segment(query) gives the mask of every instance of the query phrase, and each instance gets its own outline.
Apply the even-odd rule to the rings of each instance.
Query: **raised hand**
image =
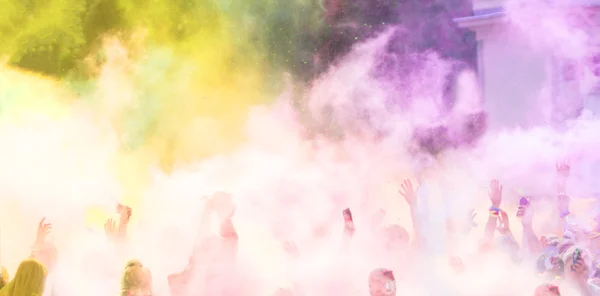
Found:
[[[502,194],[503,188],[501,184],[500,184],[498,180],[492,180],[490,184],[489,198],[493,206],[498,208],[500,206],[502,199]]]
[[[119,225],[122,226],[126,225],[129,223],[131,215],[132,215],[132,210],[130,207],[119,204],[117,207],[117,212],[119,215]]]
[[[558,176],[565,179],[569,177],[570,175],[570,164],[566,161],[556,162],[556,171]]]
[[[222,222],[220,226],[220,235],[225,238],[228,238],[237,239],[238,237],[237,233],[231,218],[227,218],[222,221]]]
[[[557,162],[556,164],[557,182],[556,187],[557,185],[557,193],[562,194],[566,193],[566,186],[568,177],[569,179],[570,173],[570,166],[567,162],[563,161],[561,162]]]
[[[42,244],[45,242],[48,235],[51,231],[53,226],[49,223],[45,223],[46,218],[42,218],[39,223],[38,226],[35,244]]]
[[[567,260],[570,261],[575,261],[573,262],[565,262],[565,270],[571,270],[565,273],[566,278],[574,284],[579,288],[578,295],[589,296],[593,295],[588,284],[588,279],[589,273],[588,266],[584,258],[580,256],[576,259],[574,254],[573,257],[574,260]],[[579,250],[575,250],[576,253]]]
[[[555,254],[550,257],[549,261],[551,265],[550,271],[551,271],[556,274],[561,274],[564,270],[564,262],[560,259],[559,255]]]
[[[510,232],[510,228],[508,215],[505,211],[501,210],[498,217],[498,223],[497,230],[498,230],[500,234],[506,234]]]
[[[344,231],[347,235],[352,236],[356,230],[355,227],[353,219],[352,214],[349,208],[348,208],[343,211],[344,225]]]
[[[575,263],[571,265],[571,272],[575,273],[577,276],[582,277],[587,277],[588,273],[588,269],[587,264],[586,264],[584,259],[582,258],[578,258]]]
[[[300,253],[298,248],[296,244],[292,241],[286,241],[282,243],[282,245],[287,254],[288,254],[293,257],[299,257]]]
[[[457,256],[451,256],[449,259],[449,264],[450,266],[455,272],[460,273],[464,272],[466,269],[466,267],[461,259]]]
[[[401,189],[399,191],[400,195],[402,195],[410,206],[414,204],[416,197],[416,192],[414,188],[413,187],[412,183],[409,179],[405,179],[401,185]]]
[[[468,224],[467,226],[469,231],[472,227],[473,228],[477,227],[477,223],[475,222],[475,218],[477,214],[474,209],[470,209],[468,212],[468,218],[467,220]]]
[[[521,218],[521,222],[524,227],[528,227],[532,226],[533,220],[533,210],[531,207],[531,203],[529,198],[524,197],[523,196],[519,202],[516,217]]]
[[[112,219],[108,219],[104,225],[105,233],[107,237],[110,241],[115,241],[119,239],[120,238],[117,223]]]

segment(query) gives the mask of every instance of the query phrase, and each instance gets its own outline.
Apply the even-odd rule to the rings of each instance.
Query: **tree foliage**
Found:
[[[450,58],[472,61],[474,54],[474,41],[471,35],[454,27],[451,18],[468,13],[471,4],[465,0],[440,1],[436,0],[293,0],[288,1],[270,0],[261,1],[187,0],[157,0],[152,2],[135,0],[0,0],[0,37],[3,41],[0,45],[0,55],[6,56],[11,64],[50,75],[62,77],[77,68],[84,58],[97,49],[102,36],[119,32],[126,34],[137,28],[146,28],[153,42],[160,44],[177,42],[191,50],[209,32],[216,33],[215,27],[219,27],[234,35],[240,44],[240,50],[244,51],[243,45],[252,43],[259,55],[252,57],[254,62],[262,64],[274,73],[284,70],[292,72],[296,77],[309,80],[325,69],[339,57],[346,53],[354,44],[390,25],[402,25],[410,30],[410,50],[421,51],[433,49]]]

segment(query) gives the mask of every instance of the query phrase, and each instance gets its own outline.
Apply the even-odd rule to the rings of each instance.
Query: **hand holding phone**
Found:
[[[530,204],[530,203],[529,199],[525,197],[521,197],[521,198],[519,201],[519,203],[517,213],[517,217],[521,218],[525,216],[525,212],[526,212]]]
[[[352,214],[349,208],[346,208],[343,212],[343,216],[345,221],[353,221]]]
[[[571,271],[574,272],[575,272],[575,267],[577,263],[581,258],[581,253],[580,249],[575,249],[574,253],[573,254],[573,259],[571,267]]]
[[[132,214],[132,210],[130,207],[126,206],[123,205],[119,203],[116,208],[117,215],[118,213],[120,217],[119,219],[120,223],[125,224],[127,224],[129,221]]]
[[[344,223],[345,223],[344,227],[345,231],[351,234],[355,231],[355,228],[353,220],[352,214],[349,208],[348,208],[343,211]]]

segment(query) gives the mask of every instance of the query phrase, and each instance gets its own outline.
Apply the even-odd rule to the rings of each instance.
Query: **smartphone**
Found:
[[[546,270],[550,270],[553,269],[552,259],[558,256],[558,251],[557,247],[553,246],[549,246],[551,247],[547,247],[545,251],[545,259],[544,264],[546,268]]]
[[[574,267],[576,263],[581,257],[581,253],[580,249],[575,249],[575,250],[573,254],[573,260],[571,268],[571,271],[575,271],[574,268]]]
[[[526,210],[529,206],[530,202],[528,198],[524,197],[521,197],[520,201],[519,199],[519,203],[518,210],[516,215],[518,218],[522,218],[524,215]]]
[[[348,208],[343,211],[343,215],[345,223],[344,228],[345,226],[346,231],[349,231],[351,234],[354,230],[354,224],[352,216],[352,214],[349,208]]]
[[[343,213],[344,220],[347,222],[351,222],[353,221],[352,214],[349,208],[348,208],[344,210]]]

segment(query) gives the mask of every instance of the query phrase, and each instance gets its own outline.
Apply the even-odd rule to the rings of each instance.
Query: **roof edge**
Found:
[[[473,28],[491,25],[495,24],[502,21],[506,21],[507,17],[505,11],[498,11],[482,14],[477,14],[473,16],[464,17],[452,19],[460,28]]]

